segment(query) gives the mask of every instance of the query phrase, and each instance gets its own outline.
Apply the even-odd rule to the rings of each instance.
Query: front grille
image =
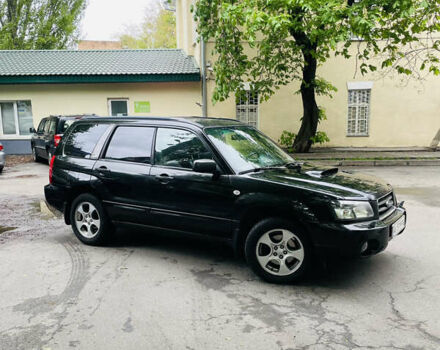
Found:
[[[395,202],[393,192],[390,192],[390,193],[378,199],[378,210],[380,219],[383,219],[390,215],[395,209]]]

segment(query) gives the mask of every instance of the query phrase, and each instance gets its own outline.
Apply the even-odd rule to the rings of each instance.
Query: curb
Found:
[[[333,160],[311,159],[297,159],[298,161],[305,162],[313,164],[315,163],[332,166],[390,166],[440,166],[440,159],[413,159],[405,160],[401,159],[379,160]]]

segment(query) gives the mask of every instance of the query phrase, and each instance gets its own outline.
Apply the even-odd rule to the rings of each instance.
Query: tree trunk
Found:
[[[315,136],[317,129],[319,118],[319,109],[316,102],[315,87],[315,83],[317,64],[316,58],[311,53],[312,50],[308,49],[307,51],[303,51],[304,60],[303,79],[300,90],[302,98],[303,108],[303,116],[300,129],[294,141],[293,148],[294,152],[297,153],[308,152],[312,144],[311,137]]]

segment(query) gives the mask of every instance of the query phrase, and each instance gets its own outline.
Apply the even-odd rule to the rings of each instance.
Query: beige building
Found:
[[[200,71],[194,58],[187,55],[180,49],[172,50],[90,50],[80,51],[74,50],[48,51],[0,51],[0,140],[8,153],[30,153],[30,127],[37,127],[42,118],[50,115],[93,114],[104,116],[162,116],[201,115]]]
[[[428,147],[440,128],[440,77],[429,76],[423,81],[402,81],[400,75],[382,77],[380,73],[363,76],[359,73],[355,75],[356,60],[346,60],[340,57],[330,60],[320,68],[318,74],[335,85],[339,91],[331,98],[318,98],[318,104],[325,109],[328,119],[317,128],[326,132],[331,140],[323,146],[356,147]],[[298,132],[302,113],[301,97],[293,93],[299,89],[299,83],[294,83],[280,89],[268,102],[260,103],[254,98],[237,103],[233,97],[227,101],[213,105],[211,99],[214,83],[212,72],[207,70],[207,83],[208,101],[207,112],[209,116],[224,116],[236,118],[254,125],[277,141],[283,130]],[[200,67],[203,65],[201,47],[197,40],[194,21],[190,12],[191,0],[178,0],[177,5],[177,20],[178,46],[190,55],[194,56]],[[213,65],[214,59],[211,54],[214,42],[206,42],[205,52],[207,66]],[[358,49],[353,46],[353,51]]]

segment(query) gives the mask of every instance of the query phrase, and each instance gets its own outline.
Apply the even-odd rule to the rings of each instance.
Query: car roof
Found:
[[[86,117],[93,116],[97,116],[94,114],[76,114],[72,115],[51,115],[48,117],[46,118],[52,118],[54,117],[62,119],[80,119]]]
[[[139,117],[135,116],[113,117],[85,116],[87,117],[82,118],[81,121],[93,121],[108,122],[117,123],[132,122],[145,123],[145,122],[157,124],[163,124],[167,125],[171,124],[175,125],[184,124],[195,126],[201,128],[209,127],[228,126],[235,126],[244,125],[244,124],[234,119],[221,118],[207,117],[198,117],[194,116],[188,117]]]

